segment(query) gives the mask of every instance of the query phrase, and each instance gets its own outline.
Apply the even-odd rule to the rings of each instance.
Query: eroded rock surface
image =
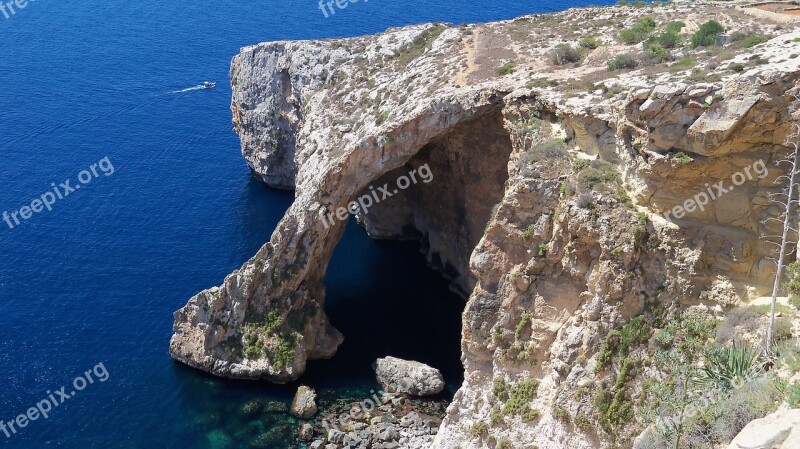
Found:
[[[747,425],[742,431],[732,442],[728,449],[791,449],[800,447],[800,409],[780,411],[761,419],[756,420]]]
[[[312,389],[306,386],[300,386],[298,389],[290,407],[291,414],[297,417],[304,418],[312,418],[317,413],[318,409],[316,401],[316,392]]]
[[[287,382],[301,375],[308,359],[333,357],[343,338],[325,316],[323,277],[345,223],[319,219],[379,187],[427,164],[434,180],[398,192],[357,218],[374,238],[420,238],[431,265],[441,270],[469,300],[463,316],[462,353],[466,376],[431,447],[473,449],[507,437],[516,447],[561,448],[601,448],[612,443],[597,421],[588,385],[609,381],[611,374],[594,372],[603,336],[651,304],[703,305],[708,309],[746,302],[768,291],[773,273],[771,246],[761,237],[775,233],[768,220],[780,212],[768,200],[784,170],[774,164],[789,152],[783,144],[791,121],[800,70],[794,22],[782,23],[726,5],[680,3],[646,9],[660,25],[680,18],[686,38],[711,16],[734,30],[757,31],[772,38],[751,48],[731,46],[719,51],[677,49],[671,62],[643,66],[631,71],[609,72],[605,62],[624,52],[642,52],[641,45],[627,46],[615,40],[619,30],[641,19],[643,8],[591,8],[480,25],[419,25],[354,39],[265,43],[242,49],[231,65],[233,118],[246,162],[271,186],[296,189],[296,199],[265,246],[220,286],[198,293],[176,315],[170,350],[173,358],[216,375]],[[533,378],[537,383],[524,417],[513,413],[498,417],[494,385],[501,382],[530,392]],[[557,44],[573,43],[590,32],[601,42],[579,65],[553,66],[550,56]],[[722,192],[710,186],[731,186],[733,175],[749,172],[736,187]],[[701,207],[686,202],[705,192],[714,197]],[[563,417],[585,417],[581,427]]]
[[[393,357],[387,357],[376,360],[374,367],[378,381],[386,392],[406,394],[413,396],[431,396],[442,392],[446,386],[441,372],[433,367],[417,362],[404,360]]]

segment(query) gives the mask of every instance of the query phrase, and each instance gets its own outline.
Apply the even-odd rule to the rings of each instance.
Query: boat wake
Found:
[[[173,94],[184,93],[198,90],[213,89],[216,87],[216,82],[206,81],[203,84],[171,92]]]
[[[203,85],[197,85],[199,86],[195,86],[183,89],[170,92],[172,94],[184,93],[199,90],[203,90],[207,88]]]

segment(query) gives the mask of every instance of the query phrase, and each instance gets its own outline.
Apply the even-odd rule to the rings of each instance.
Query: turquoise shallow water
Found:
[[[288,417],[281,413],[259,417],[259,424],[238,415],[237,408],[252,398],[287,402],[296,386],[218,380],[172,362],[167,353],[173,313],[199,290],[221,283],[224,276],[247,260],[267,239],[292,199],[291,193],[272,191],[253,178],[240,157],[237,138],[231,131],[227,77],[230,59],[240,47],[266,40],[347,36],[377,32],[392,26],[428,21],[473,22],[511,18],[525,13],[556,10],[579,4],[565,1],[533,2],[374,1],[356,4],[326,20],[314,1],[261,1],[173,2],[109,0],[105,2],[38,0],[6,19],[0,11],[0,115],[0,211],[12,212],[52,189],[51,185],[76,177],[106,156],[115,169],[111,176],[100,174],[74,192],[12,230],[0,221],[0,420],[7,422],[100,363],[108,370],[108,380],[93,383],[8,439],[0,430],[0,448],[206,448],[224,432],[233,442],[230,448],[250,447],[257,435],[273,431],[265,447],[295,447]],[[375,386],[368,363],[387,353],[422,360],[444,369],[452,391],[461,380],[458,337],[461,305],[436,273],[428,271],[414,244],[371,241],[352,224],[332,261],[328,279],[328,314],[347,339],[335,360],[312,363],[302,381],[319,389],[325,398],[362,395]],[[219,81],[217,90],[185,90],[206,80]]]

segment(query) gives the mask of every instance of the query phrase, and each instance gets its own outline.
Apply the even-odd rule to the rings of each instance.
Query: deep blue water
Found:
[[[250,436],[234,411],[243,401],[256,397],[287,401],[295,385],[280,387],[262,383],[220,381],[172,362],[167,353],[173,312],[200,290],[220,283],[225,275],[249,258],[267,239],[291,201],[292,194],[270,190],[253,178],[240,157],[237,137],[231,131],[227,77],[230,59],[240,47],[268,40],[353,36],[424,21],[482,22],[591,3],[566,1],[460,2],[449,0],[375,0],[354,4],[326,20],[314,0],[253,1],[70,1],[38,0],[7,19],[0,12],[0,211],[13,212],[69,178],[75,186],[78,174],[107,156],[115,171],[109,177],[99,171],[95,179],[13,229],[0,221],[0,420],[8,422],[100,362],[108,370],[107,382],[95,382],[52,411],[48,420],[39,419],[8,438],[0,431],[0,448],[210,448],[206,432],[223,428],[235,442],[229,448],[247,447]],[[368,363],[376,357],[388,354],[418,359],[442,367],[453,389],[459,382],[458,342],[460,301],[446,292],[446,282],[427,269],[413,244],[374,242],[352,223],[334,258],[328,277],[328,313],[348,339],[335,360],[312,363],[304,380],[328,396],[353,395],[374,387]],[[206,80],[219,81],[217,90],[177,92]],[[296,447],[291,440],[270,447]],[[289,422],[282,416],[266,426]]]

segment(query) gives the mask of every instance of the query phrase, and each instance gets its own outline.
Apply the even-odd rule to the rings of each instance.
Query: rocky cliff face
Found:
[[[598,448],[609,443],[589,399],[571,393],[604,378],[596,368],[601,341],[609,331],[652,304],[701,305],[720,315],[724,306],[746,302],[766,292],[774,271],[771,247],[762,238],[777,231],[764,223],[780,211],[767,200],[783,170],[774,163],[789,152],[784,145],[800,71],[795,26],[729,6],[675,4],[646,10],[659,24],[682,19],[686,37],[711,16],[733,29],[772,37],[759,45],[673,50],[672,62],[646,61],[633,70],[609,72],[605,61],[627,52],[646,59],[641,45],[627,46],[616,41],[617,32],[643,17],[643,8],[574,9],[557,15],[534,15],[506,22],[456,27],[437,23],[392,30],[376,36],[326,41],[265,43],[243,49],[232,61],[233,117],[246,162],[271,186],[296,190],[296,199],[268,242],[248,263],[227,277],[222,285],[200,293],[177,313],[170,351],[175,359],[220,376],[285,382],[299,377],[308,359],[332,357],[343,337],[325,317],[323,280],[329,259],[343,231],[344,221],[323,218],[389,185],[372,207],[355,211],[360,222],[374,238],[420,238],[431,262],[468,298],[462,338],[465,379],[435,440],[434,448],[480,448],[503,435],[517,447],[560,448]],[[520,386],[536,378],[538,392],[521,411],[497,418],[497,385]],[[572,44],[584,35],[596,35],[601,44],[579,64],[554,65],[551,58],[560,43]],[[395,189],[398,178],[428,167],[432,181]],[[563,415],[587,418],[585,427],[563,419]],[[475,429],[478,422],[492,422],[488,429]]]

